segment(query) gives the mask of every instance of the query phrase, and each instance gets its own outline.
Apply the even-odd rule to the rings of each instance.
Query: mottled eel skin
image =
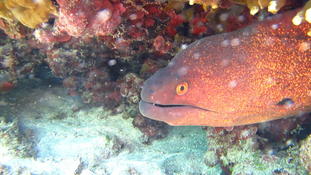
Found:
[[[311,111],[311,40],[306,34],[311,25],[306,23],[295,27],[291,21],[296,12],[291,11],[270,18],[242,30],[212,36],[201,39],[193,43],[177,54],[168,66],[158,71],[145,82],[141,93],[140,112],[145,116],[152,119],[163,121],[171,125],[201,125],[219,127],[227,127],[257,123],[300,114]]]

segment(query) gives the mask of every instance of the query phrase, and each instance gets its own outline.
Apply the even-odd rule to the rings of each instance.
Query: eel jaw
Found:
[[[191,105],[173,104],[168,104],[168,105],[149,102],[142,100],[141,100],[139,104],[139,109],[142,115],[149,118],[156,120],[163,121],[171,125],[186,125],[185,120],[189,120],[189,116],[198,115],[199,113],[203,113],[210,112],[216,113],[217,112],[211,110]]]

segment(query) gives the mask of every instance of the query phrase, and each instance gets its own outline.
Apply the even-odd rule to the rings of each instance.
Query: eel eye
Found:
[[[176,91],[177,95],[184,95],[188,90],[188,83],[187,82],[183,82],[179,84],[176,86]]]

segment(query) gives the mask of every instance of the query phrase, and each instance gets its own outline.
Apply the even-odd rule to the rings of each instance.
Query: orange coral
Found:
[[[51,1],[49,0],[3,0],[1,1],[0,2],[0,17],[4,19],[10,23],[16,20],[20,22],[24,25],[30,28],[34,28],[38,26],[40,24],[47,21],[49,17],[50,13],[51,14],[57,15],[57,11],[55,7]]]

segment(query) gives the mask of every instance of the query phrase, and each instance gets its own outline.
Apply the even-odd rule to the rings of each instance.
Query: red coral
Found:
[[[168,34],[168,35],[172,36],[176,35],[177,31],[176,28],[184,22],[185,22],[185,20],[183,16],[182,15],[178,15],[173,11],[171,11],[167,14],[170,16],[170,20],[166,28],[166,30]]]
[[[140,23],[141,23],[141,22],[145,15],[145,13],[141,11],[136,11],[138,12],[130,12],[128,15],[128,17],[132,25],[136,25]]]
[[[14,84],[11,82],[5,81],[7,82],[0,82],[0,92],[6,92],[12,90],[14,88]]]
[[[138,40],[142,40],[147,34],[147,31],[143,28],[139,26],[137,26],[133,25],[129,27],[128,30],[128,34],[129,34],[131,38]]]
[[[160,35],[156,37],[153,42],[153,46],[157,52],[161,53],[159,54],[164,54],[168,52],[172,47],[172,45],[169,41],[165,41],[165,38],[164,40],[163,36]]]
[[[192,28],[191,33],[195,35],[200,35],[205,33],[206,31],[207,33],[207,29],[208,29],[206,25],[207,20],[206,17],[202,16],[204,17],[196,17],[191,20],[191,24]]]
[[[148,28],[154,26],[155,22],[155,20],[151,18],[146,18],[144,22],[144,26]]]
[[[256,17],[257,16],[254,16],[250,15],[249,11],[245,8],[239,13],[236,13],[230,12],[226,15],[228,15],[227,19],[226,19],[223,21],[225,26],[225,31],[228,32],[234,31],[242,28],[245,27],[253,22]]]

